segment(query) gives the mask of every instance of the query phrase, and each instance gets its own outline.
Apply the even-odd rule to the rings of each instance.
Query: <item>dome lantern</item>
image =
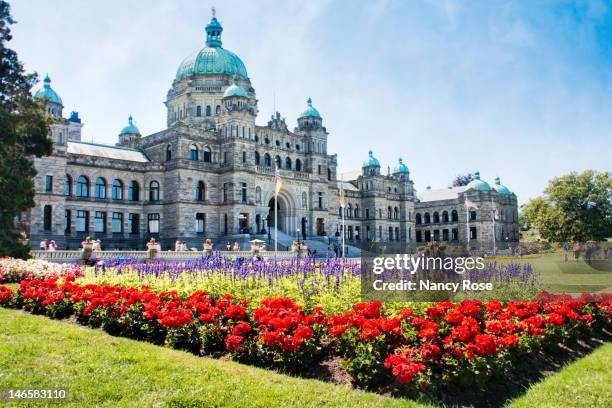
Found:
[[[506,186],[502,185],[501,184],[500,177],[496,177],[495,179],[495,183],[493,187],[500,195],[507,195],[511,194],[511,192]]]
[[[409,173],[409,170],[407,166],[403,163],[403,159],[401,158],[399,158],[399,163],[398,172],[401,173]]]
[[[474,174],[474,179],[467,184],[466,189],[468,190],[472,189],[482,191],[486,191],[491,189],[488,183],[480,179],[480,172],[477,170]]]
[[[40,99],[46,99],[48,103],[51,103],[64,106],[63,105],[62,101],[58,94],[51,88],[51,79],[47,73],[43,82],[43,88],[39,90],[35,93],[34,97]]]
[[[299,117],[301,118],[308,117],[312,117],[321,118],[321,116],[317,109],[313,107],[312,103],[312,99],[309,97],[307,100],[307,108],[301,113]]]
[[[128,134],[139,135],[140,135],[139,129],[133,124],[133,117],[130,115],[128,119],[128,125],[123,128],[120,133],[120,135]]]
[[[221,38],[221,34],[223,30],[222,26],[216,18],[216,11],[214,7],[212,9],[212,18],[210,22],[206,25],[205,30],[207,35],[206,42],[207,47],[221,47],[222,43]]]

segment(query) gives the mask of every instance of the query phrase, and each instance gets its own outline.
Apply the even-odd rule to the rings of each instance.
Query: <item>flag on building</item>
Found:
[[[492,215],[494,220],[499,220],[499,211],[497,207],[498,206],[494,206],[494,209],[492,211]]]
[[[280,191],[282,187],[282,180],[280,176],[280,171],[278,165],[276,165],[275,168],[275,184],[276,186],[275,189],[277,195]]]
[[[341,182],[341,184],[338,195],[339,200],[341,208],[345,208],[345,199],[343,187],[343,182]]]

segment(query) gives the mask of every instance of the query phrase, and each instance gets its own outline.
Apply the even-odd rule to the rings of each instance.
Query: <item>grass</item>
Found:
[[[531,386],[523,396],[513,401],[509,406],[513,408],[550,407],[607,407],[612,406],[612,344],[608,343],[599,348],[589,355],[565,367],[559,372],[538,383]]]
[[[127,339],[113,337],[101,331],[82,327],[68,322],[56,321],[24,312],[0,308],[0,383],[3,388],[69,388],[70,401],[66,406],[127,407],[157,406],[180,407],[324,407],[421,407],[425,406],[408,400],[395,399],[314,380],[295,378],[231,362],[210,359]]]
[[[496,261],[500,263],[530,263],[535,272],[539,273],[541,286],[543,289],[561,292],[577,293],[588,292],[612,292],[612,272],[608,271],[607,272],[594,269],[583,260],[574,261],[571,259],[567,262],[564,261],[564,255],[562,251],[533,255],[522,258],[501,258]]]

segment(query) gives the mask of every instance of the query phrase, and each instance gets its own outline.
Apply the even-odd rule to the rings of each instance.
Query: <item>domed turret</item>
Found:
[[[507,195],[511,194],[511,191],[505,186],[500,184],[500,178],[498,177],[495,178],[495,183],[493,187],[500,195]]]
[[[141,135],[137,127],[134,125],[132,116],[130,115],[128,119],[128,125],[124,127],[121,131],[119,135],[119,141],[118,145],[123,146],[134,148],[138,147],[138,145]]]
[[[476,171],[474,175],[474,179],[467,185],[467,190],[472,189],[482,191],[490,190],[490,187],[488,183],[480,179],[480,172]]]
[[[223,96],[224,98],[233,97],[248,97],[247,93],[237,82],[237,78],[238,77],[234,76],[233,84],[228,87],[225,91]]]
[[[365,163],[364,161],[364,166],[375,167],[380,167],[380,163],[379,162],[373,155],[373,151],[371,150],[369,150],[368,155],[369,157],[367,161]]]
[[[43,88],[39,90],[35,93],[34,97],[38,99],[46,100],[47,106],[47,113],[51,114],[57,117],[61,117],[62,113],[63,105],[62,101],[58,94],[52,89],[50,84],[51,80],[48,74],[44,77],[44,83]]]
[[[240,75],[244,80],[248,79],[247,71],[243,62],[237,55],[230,51],[222,48],[221,34],[223,29],[216,17],[213,9],[213,16],[206,28],[206,46],[185,58],[178,68],[176,76],[177,81],[192,75],[221,74],[232,75]]]
[[[312,99],[309,97],[307,100],[307,108],[300,114],[299,118],[312,117],[321,118],[321,116],[317,109],[312,106]]]
[[[133,124],[133,117],[130,115],[128,119],[128,125],[123,128],[120,133],[120,135],[127,134],[135,134],[140,135],[139,129]]]
[[[408,168],[403,162],[402,158],[399,158],[399,166],[397,170],[398,173],[405,173],[405,174],[409,173],[409,169]]]

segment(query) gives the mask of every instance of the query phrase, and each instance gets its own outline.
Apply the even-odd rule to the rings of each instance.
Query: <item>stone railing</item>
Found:
[[[63,263],[64,262],[74,262],[81,259],[81,250],[69,250],[41,251],[31,251],[32,256],[37,259],[53,262]],[[102,251],[94,251],[91,258],[104,260],[108,259],[125,258],[138,259],[136,260],[143,261],[149,258],[149,251],[121,251],[106,250]],[[181,261],[198,259],[203,256],[203,251],[160,251],[158,259],[168,261]],[[250,251],[221,251],[222,256],[250,258],[252,256]],[[292,258],[296,255],[289,251],[278,251],[276,257],[282,259]],[[275,258],[275,252],[273,251],[260,251],[260,255],[265,258]]]

